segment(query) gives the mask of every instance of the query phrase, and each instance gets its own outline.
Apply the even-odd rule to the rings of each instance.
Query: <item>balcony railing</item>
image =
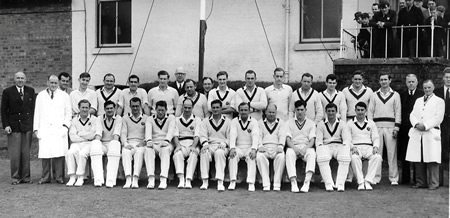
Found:
[[[387,31],[382,30],[377,33],[384,32],[384,39],[378,35],[374,40],[374,32],[378,30],[373,27],[347,28],[341,28],[340,51],[340,58],[352,59],[365,58],[374,58],[374,47],[380,44],[380,41],[375,40],[385,40],[381,43],[384,47],[383,54],[377,56],[377,58],[404,57],[404,41],[405,31],[408,29],[415,29],[415,51],[413,55],[409,54],[408,57],[435,57],[437,55],[449,60],[450,28],[436,25],[433,23],[430,25],[402,26],[395,26],[391,28],[385,28]],[[358,34],[362,31],[367,31],[370,35],[370,39],[360,40],[358,38]],[[380,49],[378,46],[376,49]]]

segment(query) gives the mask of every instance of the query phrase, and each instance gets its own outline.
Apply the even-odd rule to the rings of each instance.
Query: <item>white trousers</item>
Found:
[[[208,149],[205,153],[201,153],[200,156],[200,167],[201,175],[202,179],[208,179],[209,177],[210,163],[213,159],[214,156],[216,176],[215,174],[216,179],[224,181],[224,174],[226,163],[226,157],[228,153],[228,149],[227,148],[223,149],[218,149],[218,144],[210,144]]]
[[[306,154],[303,156],[298,156],[292,148],[288,148],[286,152],[286,165],[288,176],[289,178],[296,177],[297,177],[296,168],[296,162],[298,157],[299,157],[303,158],[301,159],[306,162],[305,172],[315,172],[316,154],[316,153],[313,148],[309,148],[306,150]],[[307,145],[296,145],[298,148],[302,148]]]
[[[136,141],[129,141],[129,144],[134,148],[130,149],[124,148],[122,150],[122,162],[124,170],[125,176],[127,177],[132,175],[132,168],[131,166],[133,158],[134,160],[134,169],[133,176],[139,177],[142,168],[145,149],[145,147],[135,147],[140,143]]]
[[[321,145],[316,148],[317,158],[317,163],[319,166],[320,172],[325,184],[329,186],[334,184],[332,177],[332,174],[330,166],[330,160],[333,158],[337,160],[339,165],[338,168],[336,181],[336,185],[344,185],[347,176],[350,163],[351,159],[350,152],[350,146],[341,144],[329,144],[327,145]]]
[[[167,147],[161,147],[161,142],[153,142],[153,148],[151,148],[145,147],[144,159],[145,161],[148,176],[155,176],[155,158],[157,154],[160,158],[161,163],[160,164],[161,169],[160,173],[160,177],[163,177],[167,179],[170,166],[170,156],[173,150],[173,146],[169,143]]]
[[[382,160],[382,158],[380,154],[373,154],[373,147],[369,145],[357,145],[356,147],[358,151],[359,155],[353,154],[352,153],[352,158],[351,163],[354,175],[356,176],[358,184],[364,183],[366,181],[373,184],[375,175],[378,168],[381,164]],[[369,160],[367,173],[365,177],[363,176],[362,165],[362,160]]]
[[[238,168],[238,164],[241,159],[245,159],[245,160],[247,164],[247,183],[253,184],[255,183],[256,173],[256,158],[252,160],[250,157],[251,148],[248,148],[244,149],[236,147],[236,155],[234,158],[230,158],[229,161],[229,166],[230,180],[234,182],[237,178]]]
[[[89,141],[90,142],[72,143],[70,147],[70,148],[66,154],[65,158],[66,160],[68,171],[68,175],[72,175],[75,174],[81,176],[83,176],[85,173],[87,158],[89,157],[91,148],[91,142]]]
[[[281,186],[281,179],[285,165],[285,156],[284,152],[278,153],[276,152],[277,146],[278,145],[264,145],[267,151],[263,152],[258,152],[257,155],[257,163],[258,169],[261,175],[263,183],[263,187],[270,187],[269,164],[269,159],[273,159],[274,160],[273,164],[274,172],[274,179],[273,177],[274,182],[273,186],[276,188],[280,188]]]
[[[184,140],[180,141],[181,146],[181,150],[178,151],[174,153],[173,158],[174,163],[176,172],[176,174],[180,174],[184,175],[185,174],[186,178],[192,180],[195,169],[197,165],[198,159],[199,148],[198,147],[194,150],[198,153],[191,152],[190,145],[191,145],[193,140],[187,139],[189,140]],[[185,172],[184,174],[185,164],[185,159],[188,158],[187,161],[186,174]]]
[[[380,139],[379,152],[380,156],[383,157],[383,151],[385,146],[387,153],[387,159],[389,167],[389,180],[392,182],[398,182],[399,178],[398,172],[397,155],[397,139],[393,137],[393,133],[394,129],[393,127],[378,127],[378,131]],[[382,164],[380,164],[377,170],[374,180],[375,183],[379,183],[381,179]]]
[[[107,173],[106,179],[113,182],[114,186],[116,182],[119,164],[121,153],[121,149],[120,142],[116,140],[113,140],[109,142],[100,142],[99,140],[95,140],[92,142],[91,155],[91,165],[93,170],[94,178],[95,180],[99,180],[104,181],[103,162],[103,155],[107,155],[108,160],[106,169]]]

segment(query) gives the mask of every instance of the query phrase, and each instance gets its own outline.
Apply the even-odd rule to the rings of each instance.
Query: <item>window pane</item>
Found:
[[[116,22],[115,16],[116,14],[116,2],[101,2],[100,5],[100,13],[101,17],[100,24],[101,37],[100,42],[102,44],[115,44],[116,42],[115,32]]]
[[[303,39],[320,38],[321,36],[321,0],[303,0],[303,14],[302,18],[303,30]]]
[[[326,38],[339,38],[340,32],[340,25],[342,14],[341,4],[342,6],[342,0],[323,0],[324,7],[323,10],[323,37]]]
[[[119,8],[118,11],[118,43],[131,43],[131,1],[122,1],[117,3]]]

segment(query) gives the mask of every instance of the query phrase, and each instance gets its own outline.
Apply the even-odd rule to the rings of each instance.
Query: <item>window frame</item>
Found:
[[[100,48],[109,48],[128,47],[132,47],[132,0],[97,0],[97,11],[96,9],[97,15],[97,47]],[[102,36],[101,24],[102,20],[101,7],[102,2],[115,2],[116,4],[116,10],[115,12],[116,16],[115,25],[116,23],[115,30],[115,43],[106,43],[102,44],[101,42]],[[118,3],[122,1],[124,2],[129,1],[130,3],[130,18],[131,16],[130,25],[130,43],[119,43],[118,41],[119,37],[118,36],[119,19],[118,12],[119,14],[119,10]]]
[[[339,36],[336,38],[324,38],[323,36],[324,30],[323,32],[324,10],[323,3],[324,5],[324,0],[313,0],[316,1],[321,1],[321,8],[320,6],[321,13],[320,34],[320,38],[304,38],[304,26],[305,28],[303,16],[304,16],[304,1],[306,0],[301,0],[300,3],[300,37],[299,42],[300,44],[313,43],[335,43],[340,41],[340,31],[339,32]],[[340,2],[340,20],[342,20],[343,12],[343,0],[339,0]],[[340,25],[339,28],[340,29]]]

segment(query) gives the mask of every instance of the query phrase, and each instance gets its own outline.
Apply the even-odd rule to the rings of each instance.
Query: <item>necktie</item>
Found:
[[[54,93],[55,92],[51,91],[51,97],[50,95],[51,99],[53,99],[54,95]]]
[[[21,87],[19,90],[20,97],[23,101],[23,97],[24,95]]]
[[[450,100],[450,88],[447,88],[445,102],[446,100],[446,102]]]
[[[414,95],[413,94],[413,91],[411,89],[410,91],[410,96]]]
[[[425,95],[424,98],[424,102],[428,102],[427,101],[429,97],[430,96]]]

